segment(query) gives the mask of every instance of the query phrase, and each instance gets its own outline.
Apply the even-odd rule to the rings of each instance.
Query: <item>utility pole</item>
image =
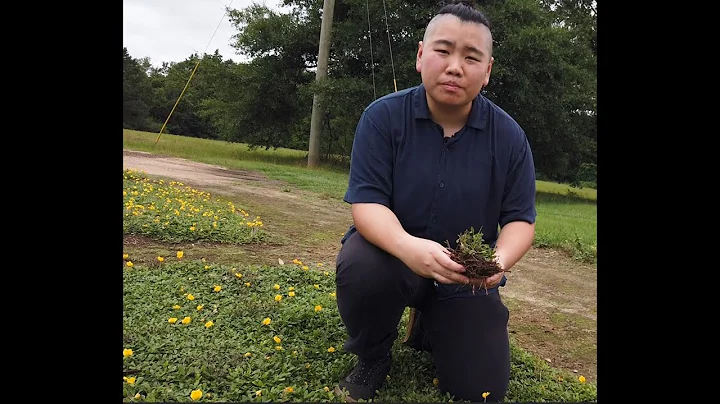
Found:
[[[324,0],[321,27],[316,75],[316,82],[327,76],[330,42],[335,0]],[[319,164],[320,156],[320,138],[324,113],[323,114],[324,105],[320,95],[316,93],[313,99],[309,145],[308,167],[315,167]]]

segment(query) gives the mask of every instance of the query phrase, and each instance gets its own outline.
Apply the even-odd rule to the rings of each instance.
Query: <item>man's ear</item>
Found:
[[[423,50],[423,42],[419,40],[418,45],[418,49],[416,59],[416,71],[420,73],[421,71],[421,61]]]
[[[488,65],[486,74],[483,86],[483,88],[488,85],[491,74],[493,63],[494,65],[494,57],[491,57],[489,62]]]

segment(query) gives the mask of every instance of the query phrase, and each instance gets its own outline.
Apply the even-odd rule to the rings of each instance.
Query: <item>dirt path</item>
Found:
[[[252,214],[262,216],[266,231],[279,236],[269,245],[245,248],[239,253],[259,264],[276,264],[278,258],[298,258],[306,261],[322,263],[331,270],[339,247],[340,236],[351,223],[350,208],[343,202],[331,199],[323,199],[312,193],[293,189],[290,185],[269,179],[256,172],[233,170],[176,158],[162,157],[143,152],[123,151],[123,168],[143,171],[149,175],[166,177],[234,201]],[[597,295],[596,279],[597,270],[594,266],[577,263],[560,252],[546,249],[532,249],[513,269],[503,293],[510,310],[510,332],[523,348],[540,356],[554,366],[576,372],[591,381],[597,381],[596,335]],[[149,245],[153,242],[135,237],[125,237],[125,244],[129,246]],[[227,256],[228,252],[219,247],[203,246],[210,250],[207,254],[210,260],[215,249],[215,254]]]

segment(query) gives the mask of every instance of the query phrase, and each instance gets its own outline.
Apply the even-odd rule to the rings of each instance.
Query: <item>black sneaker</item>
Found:
[[[392,357],[388,352],[388,355],[382,358],[373,360],[367,360],[359,359],[358,363],[348,376],[341,380],[335,393],[345,397],[346,401],[369,400],[375,397],[376,393],[384,384],[389,373],[392,363]],[[344,388],[348,393],[343,392]]]

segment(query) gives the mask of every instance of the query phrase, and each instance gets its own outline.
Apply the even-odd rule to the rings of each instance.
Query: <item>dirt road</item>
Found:
[[[554,366],[574,371],[592,381],[597,379],[596,339],[597,333],[597,270],[595,266],[575,262],[564,254],[554,250],[533,248],[508,274],[508,282],[502,293],[511,312],[509,327],[512,335],[523,348],[540,356]],[[349,206],[339,201],[320,197],[311,193],[293,189],[288,184],[268,179],[259,173],[224,168],[176,158],[162,157],[143,152],[123,151],[123,168],[136,170],[178,181],[195,188],[233,198],[257,215],[262,215],[267,231],[281,235],[280,242],[261,248],[248,247],[246,254],[260,263],[275,264],[278,257],[306,257],[318,262],[325,262],[330,269],[338,251],[340,236],[351,222]],[[131,244],[141,242],[129,236],[124,243]]]

